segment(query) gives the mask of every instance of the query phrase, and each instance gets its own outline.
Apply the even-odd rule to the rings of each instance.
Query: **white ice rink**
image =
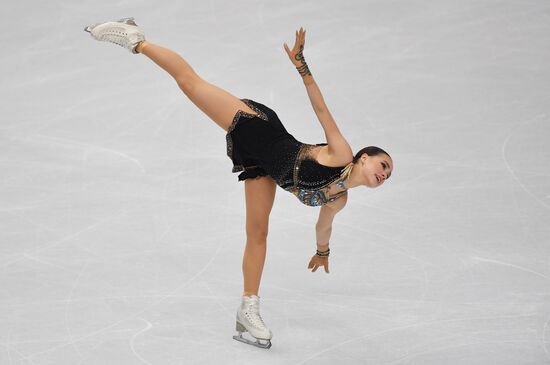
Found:
[[[0,365],[260,364],[487,365],[550,364],[550,4],[549,0],[313,1],[37,1],[6,0],[0,7]],[[336,216],[331,239],[330,274],[306,269],[316,247],[314,228],[320,208],[302,205],[296,197],[278,187],[269,227],[267,256],[260,289],[262,317],[273,332],[272,349],[264,350],[234,341],[236,312],[243,289],[241,265],[246,236],[244,190],[226,154],[225,132],[187,99],[170,76],[143,55],[134,55],[116,45],[94,41],[82,28],[89,24],[133,16],[148,40],[179,52],[203,78],[242,98],[251,98],[274,109],[290,133],[304,143],[325,143],[324,133],[312,109],[302,80],[283,49],[283,42],[294,44],[294,31],[302,26],[308,30],[304,55],[334,117],[355,152],[371,144],[390,152],[395,166],[391,179],[378,189],[351,188],[346,208]]]

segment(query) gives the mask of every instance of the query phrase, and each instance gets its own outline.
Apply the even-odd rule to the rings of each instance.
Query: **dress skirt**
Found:
[[[239,110],[236,114],[226,134],[227,150],[228,157],[232,160],[233,164],[232,173],[243,171],[238,177],[238,181],[243,181],[249,178],[257,178],[262,176],[271,175],[273,165],[273,161],[278,159],[276,152],[277,148],[274,148],[278,142],[284,142],[290,140],[296,141],[293,136],[289,134],[274,111],[265,105],[249,99],[240,99],[244,102],[258,115]]]

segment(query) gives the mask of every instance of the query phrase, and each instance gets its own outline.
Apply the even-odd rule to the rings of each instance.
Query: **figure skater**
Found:
[[[261,103],[250,99],[239,99],[226,91],[202,79],[182,57],[171,50],[145,40],[143,32],[131,17],[120,20],[87,26],[84,30],[90,33],[95,40],[115,43],[135,54],[143,54],[169,73],[183,92],[193,103],[226,132],[227,154],[233,164],[232,173],[242,171],[238,176],[238,181],[244,181],[246,209],[246,234],[247,238],[242,265],[244,280],[244,289],[236,317],[236,328],[238,335],[233,339],[264,348],[271,348],[272,333],[260,317],[258,292],[265,259],[269,217],[274,200],[277,185],[296,196],[300,202],[308,206],[321,206],[318,220],[316,224],[317,252],[309,261],[308,268],[314,272],[322,265],[328,274],[329,240],[335,215],[345,206],[349,189],[360,186],[375,188],[383,184],[390,176],[393,169],[393,161],[387,152],[375,146],[366,147],[353,154],[349,144],[339,130],[325,103],[303,56],[306,30],[296,31],[295,45],[291,51],[285,42],[283,47],[302,78],[315,113],[323,129],[328,143],[310,144],[299,142],[285,128],[274,111]],[[257,341],[247,340],[242,334],[248,331]]]

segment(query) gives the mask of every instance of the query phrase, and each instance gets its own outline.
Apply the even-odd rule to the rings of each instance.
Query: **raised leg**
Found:
[[[269,176],[263,176],[258,178],[245,180],[246,220],[246,230],[247,238],[245,250],[243,258],[242,268],[244,279],[244,288],[243,295],[258,295],[259,288],[266,255],[266,245],[268,230],[269,217],[273,204],[277,185],[273,179]]]
[[[202,79],[185,60],[181,56],[169,49],[152,43],[148,41],[142,41],[137,48],[137,52],[145,55],[170,74],[187,97],[202,111],[222,128],[227,131],[230,126],[237,111],[242,110],[251,114],[257,114],[245,104],[245,103],[225,90]]]

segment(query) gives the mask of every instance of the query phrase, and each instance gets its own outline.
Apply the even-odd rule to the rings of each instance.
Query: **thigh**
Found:
[[[225,90],[204,80],[197,75],[191,83],[188,79],[185,85],[180,85],[180,87],[191,101],[211,119],[226,131],[231,125],[234,117],[238,110],[242,110],[251,114],[257,115],[254,111],[238,98]]]
[[[269,216],[272,208],[276,191],[276,182],[269,176],[263,176],[258,178],[245,180],[246,219],[246,231],[248,237],[261,238],[266,238],[268,231]]]

